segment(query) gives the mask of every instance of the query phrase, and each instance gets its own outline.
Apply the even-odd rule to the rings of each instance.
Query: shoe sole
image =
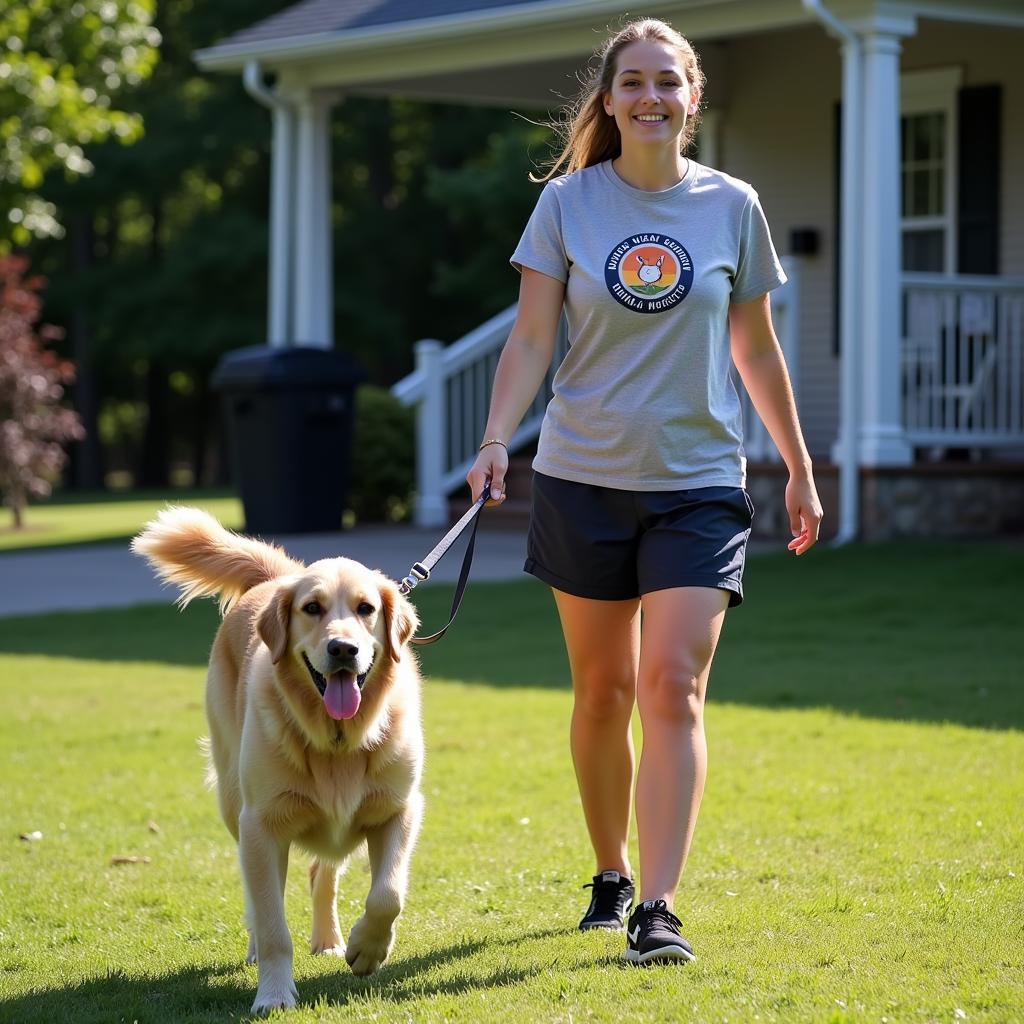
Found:
[[[654,962],[676,963],[680,962],[685,963],[696,960],[696,956],[679,946],[669,945],[642,953],[636,950],[628,949],[623,953],[623,959],[631,963],[639,966]]]
[[[625,921],[621,924],[586,924],[582,923],[578,926],[578,930],[583,931],[589,931],[593,930],[600,931],[607,931],[617,933],[623,933],[625,930]]]

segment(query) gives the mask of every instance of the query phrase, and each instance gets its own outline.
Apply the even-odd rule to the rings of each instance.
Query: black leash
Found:
[[[488,479],[479,498],[422,561],[414,563],[409,574],[400,582],[399,589],[402,596],[408,596],[420,582],[427,582],[432,570],[468,526],[472,523],[472,530],[453,598],[449,621],[441,630],[427,637],[414,637],[409,641],[415,645],[428,645],[441,639],[452,624],[458,612],[466,586],[472,561],[480,514],[490,497],[490,479]]]

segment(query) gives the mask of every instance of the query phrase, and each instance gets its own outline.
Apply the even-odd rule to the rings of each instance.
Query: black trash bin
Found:
[[[366,376],[353,358],[345,353],[309,347],[278,348],[255,346],[227,352],[218,365],[211,380],[213,388],[222,393],[233,476],[244,504],[246,531],[260,536],[340,530],[350,479],[355,388]]]

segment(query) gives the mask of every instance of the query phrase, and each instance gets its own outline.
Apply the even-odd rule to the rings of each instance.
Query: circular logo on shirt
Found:
[[[674,307],[686,297],[692,286],[694,273],[691,259],[685,248],[673,238],[658,234],[637,234],[624,239],[610,253],[605,264],[605,282],[613,297],[623,306],[641,313],[658,313]]]

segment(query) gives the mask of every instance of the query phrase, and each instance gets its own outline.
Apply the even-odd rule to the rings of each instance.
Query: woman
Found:
[[[490,477],[492,501],[504,501],[508,443],[551,363],[560,315],[565,307],[572,345],[558,372],[539,439],[526,570],[551,585],[566,641],[574,689],[571,747],[585,818],[596,859],[592,899],[579,927],[621,929],[636,893],[627,849],[634,785],[634,755],[629,724],[636,703],[645,739],[635,784],[641,896],[628,920],[626,960],[687,962],[695,956],[674,913],[674,898],[692,839],[707,772],[703,711],[709,672],[727,608],[742,601],[742,570],[753,510],[746,492],[738,398],[729,375],[730,356],[789,470],[786,503],[798,556],[817,542],[821,511],[784,361],[772,325],[768,292],[785,281],[756,193],[749,185],[686,158],[705,81],[690,43],[663,22],[647,19],[630,23],[605,44],[598,73],[568,121],[568,136],[511,262],[522,274],[518,316],[497,368],[485,436],[468,480],[475,496]]]

